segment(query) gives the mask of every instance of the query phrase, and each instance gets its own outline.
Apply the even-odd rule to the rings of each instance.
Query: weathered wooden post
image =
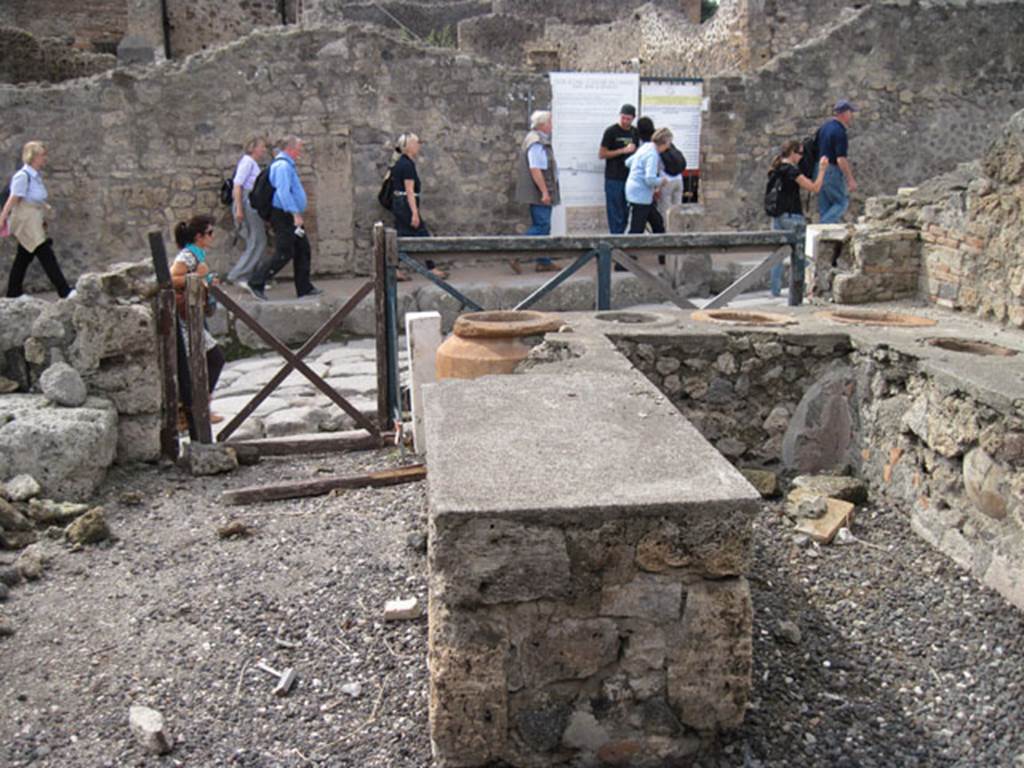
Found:
[[[209,415],[209,392],[208,373],[206,364],[205,331],[206,288],[204,278],[191,273],[186,279],[186,296],[187,338],[192,402],[191,407],[192,422],[195,433],[194,438],[201,443],[209,444],[213,443]]]
[[[177,415],[178,411],[177,368],[177,329],[175,300],[162,233],[150,232],[148,236],[155,273],[159,288],[154,301],[158,339],[158,358],[161,370],[162,408],[160,435],[161,455],[172,460],[177,460],[179,449]]]

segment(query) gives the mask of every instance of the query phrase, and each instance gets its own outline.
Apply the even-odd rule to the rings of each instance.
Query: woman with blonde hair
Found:
[[[33,259],[38,259],[61,299],[67,297],[71,291],[54,254],[52,238],[48,237],[45,219],[51,209],[48,203],[48,193],[42,179],[41,172],[47,161],[47,151],[45,145],[38,141],[29,141],[24,146],[22,152],[23,167],[13,175],[10,185],[10,194],[0,213],[0,232],[7,228],[17,241],[16,257],[10,271],[6,295],[9,299],[23,295],[23,283],[26,272]]]
[[[268,147],[266,139],[260,136],[254,136],[245,144],[243,154],[237,164],[233,180],[233,213],[236,226],[247,245],[235,266],[227,273],[227,280],[232,283],[247,283],[266,254],[267,239],[264,221],[252,206],[249,197],[260,171],[260,164],[266,155]]]
[[[803,143],[795,138],[785,142],[771,163],[768,172],[770,187],[776,180],[780,182],[777,197],[777,215],[772,217],[771,226],[773,230],[795,232],[797,239],[796,245],[792,246],[790,283],[787,302],[791,306],[798,306],[802,303],[804,288],[804,238],[806,225],[800,193],[801,189],[813,193],[820,191],[829,161],[825,156],[821,158],[817,177],[813,182],[800,171],[799,164],[803,151]],[[771,269],[771,293],[775,296],[781,295],[781,283],[784,266],[781,261]]]
[[[421,215],[420,206],[421,184],[415,161],[423,144],[416,134],[411,132],[403,134],[398,138],[394,149],[396,154],[391,170],[391,178],[393,197],[392,212],[398,237],[429,237],[430,233]],[[436,277],[446,278],[448,273],[428,258],[424,264]],[[398,279],[408,279],[407,275],[400,270]]]

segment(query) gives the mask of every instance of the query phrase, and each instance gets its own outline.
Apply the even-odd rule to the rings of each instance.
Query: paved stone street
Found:
[[[299,372],[293,371],[239,428],[232,437],[270,437],[354,429],[353,420],[333,403]],[[376,341],[371,338],[358,338],[344,342],[328,343],[315,350],[306,360],[307,364],[343,397],[361,411],[376,411]],[[214,428],[223,427],[274,375],[285,362],[274,352],[230,362],[226,365],[211,402],[211,410],[225,417],[225,421]],[[400,368],[405,371],[405,348],[400,351]]]

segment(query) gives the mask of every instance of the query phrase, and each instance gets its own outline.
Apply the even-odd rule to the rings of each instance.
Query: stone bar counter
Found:
[[[700,752],[719,730],[741,723],[751,686],[751,600],[745,577],[751,558],[752,519],[758,507],[759,495],[648,380],[638,372],[604,338],[591,336],[586,370],[546,365],[528,373],[425,386],[430,512],[430,728],[437,766],[658,765],[670,765]]]

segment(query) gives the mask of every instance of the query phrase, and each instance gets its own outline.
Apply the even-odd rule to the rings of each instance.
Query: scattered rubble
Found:
[[[772,498],[778,495],[779,491],[778,477],[775,472],[768,470],[752,468],[739,468],[739,470],[751,485],[760,493],[763,498]]]
[[[5,483],[6,492],[7,498],[13,501],[26,501],[39,495],[42,489],[38,482],[30,475],[26,474],[21,474],[12,478]]]
[[[44,371],[39,380],[39,386],[45,397],[58,405],[68,407],[79,407],[85,403],[88,395],[86,386],[79,372],[65,362],[56,362]]]
[[[89,511],[89,505],[84,503],[62,502],[45,499],[34,499],[29,502],[28,513],[33,520],[40,524],[48,524],[65,525]]]
[[[802,519],[798,521],[795,530],[811,537],[814,541],[824,544],[830,543],[840,528],[849,526],[854,508],[852,503],[837,499],[826,498],[827,510],[824,515],[816,519]]]
[[[848,476],[824,475],[799,475],[791,482],[794,487],[817,495],[830,497],[847,501],[856,505],[866,503],[868,496],[866,483],[859,478]]]
[[[208,476],[232,472],[238,468],[239,464],[235,449],[224,445],[190,442],[185,445],[183,455],[183,461],[189,472],[194,476]]]
[[[254,531],[245,523],[239,520],[232,520],[217,529],[217,536],[222,539],[250,537]]]
[[[409,597],[411,598],[390,600],[385,603],[384,612],[384,621],[396,621],[418,619],[422,614],[422,606],[417,598]]]
[[[16,568],[20,574],[25,580],[32,581],[36,580],[40,578],[46,566],[46,558],[42,549],[39,544],[33,544],[23,550],[15,563]]]
[[[166,729],[162,714],[156,710],[144,706],[132,705],[129,710],[129,728],[139,743],[147,752],[160,755],[169,753],[173,748],[174,742],[172,737]]]
[[[84,514],[69,525],[66,530],[66,537],[71,544],[80,545],[93,544],[110,538],[111,532],[107,523],[103,507],[95,507]]]

